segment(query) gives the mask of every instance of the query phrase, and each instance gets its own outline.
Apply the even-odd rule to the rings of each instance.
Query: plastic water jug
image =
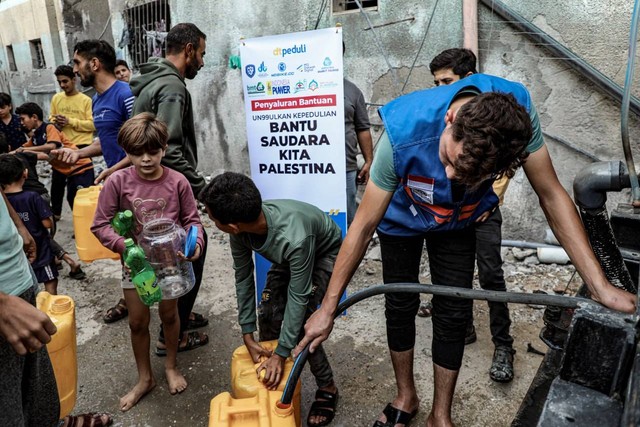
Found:
[[[258,390],[258,395],[252,397],[237,399],[232,398],[229,392],[224,392],[211,399],[210,408],[209,427],[294,427],[299,426],[295,420],[292,407],[286,408],[281,408],[277,405],[282,393],[278,391],[269,391],[265,388]]]
[[[175,299],[185,294],[192,289],[195,283],[195,277],[191,263],[178,257],[178,252],[184,252],[186,237],[186,232],[169,218],[159,218],[145,223],[137,243],[143,248],[149,262],[155,271],[159,286],[162,290],[162,299]]]
[[[36,300],[37,308],[49,316],[57,328],[57,332],[52,336],[52,340],[47,344],[47,348],[53,368],[60,400],[60,419],[70,414],[76,404],[77,384],[77,348],[76,337],[75,306],[74,302],[69,296],[59,295],[52,295],[44,291],[38,294]]]
[[[83,262],[90,262],[100,259],[119,259],[119,255],[111,251],[102,245],[90,230],[94,217],[101,186],[93,186],[78,190],[74,202],[73,216],[75,239],[78,256]]]
[[[256,371],[261,362],[256,364],[254,363],[246,346],[242,345],[235,350],[232,355],[231,368],[231,375],[232,395],[237,399],[247,398],[257,396],[259,391],[267,389],[257,376]],[[300,426],[301,390],[301,382],[299,379],[294,392],[292,401],[295,417],[296,425]],[[294,364],[294,360],[290,357],[286,359],[281,381],[276,391],[281,395]],[[260,342],[260,346],[272,352],[277,346],[277,340]]]

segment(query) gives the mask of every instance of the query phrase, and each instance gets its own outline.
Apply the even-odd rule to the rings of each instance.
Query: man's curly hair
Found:
[[[518,103],[513,95],[504,93],[490,92],[478,95],[460,108],[452,125],[452,136],[454,140],[463,144],[462,152],[453,165],[458,181],[473,189],[477,188],[482,182],[490,178],[505,175],[510,178],[514,176],[515,172],[525,161],[529,154],[526,148],[532,136],[532,127],[529,115],[525,108]]]

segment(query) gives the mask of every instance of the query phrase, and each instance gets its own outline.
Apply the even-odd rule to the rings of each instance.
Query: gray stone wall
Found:
[[[481,6],[479,10],[479,44],[481,71],[520,81],[529,88],[538,111],[543,131],[566,140],[603,160],[624,159],[621,140],[619,103],[607,97],[588,80],[569,68],[566,62],[552,57],[544,47],[535,44],[522,34],[504,22],[487,7]],[[628,2],[583,2],[579,1],[557,2],[553,1],[525,2],[506,0],[506,5],[536,25],[620,85],[624,85],[632,4]],[[535,195],[521,170],[513,181],[506,195],[503,210],[505,234],[511,238],[542,239],[546,222]],[[577,172],[592,161],[559,144],[552,138],[544,138],[561,182],[572,195],[572,183]],[[640,156],[639,146],[640,136],[637,117],[632,114],[629,124],[635,159]],[[609,208],[614,208],[618,202],[628,202],[628,190],[621,195],[609,194]],[[638,97],[640,77],[636,71],[634,82],[634,94]]]
[[[236,54],[240,39],[307,30],[342,25],[347,51],[345,57],[345,74],[361,88],[368,103],[375,137],[381,130],[376,108],[402,93],[433,86],[428,66],[432,57],[446,48],[462,46],[462,2],[438,2],[423,48],[419,50],[434,8],[435,1],[380,0],[379,11],[367,13],[376,31],[369,30],[367,21],[361,13],[335,15],[331,13],[331,3],[307,0],[292,2],[236,0],[232,1],[171,2],[172,23],[194,22],[208,35],[204,69],[188,85],[193,96],[200,156],[200,169],[209,174],[224,170],[249,171],[240,70],[229,69],[228,56]],[[539,112],[543,130],[552,135],[560,137],[605,160],[622,158],[619,105],[605,96],[588,81],[571,70],[562,61],[550,58],[543,46],[537,46],[493,14],[487,7],[479,5],[479,54],[481,71],[523,82],[530,90]],[[526,2],[507,0],[506,4],[533,22],[621,85],[625,74],[631,3],[622,1],[600,2],[579,0]],[[544,217],[526,177],[520,172],[514,179],[507,194],[504,208],[505,238],[541,240],[546,226]],[[591,160],[560,145],[552,139],[547,139],[547,145],[562,183],[570,193],[574,175]],[[110,0],[113,36],[116,40],[122,30],[122,10],[140,2]],[[631,138],[636,149],[638,144],[637,118],[633,116]],[[627,199],[613,196],[612,202]]]

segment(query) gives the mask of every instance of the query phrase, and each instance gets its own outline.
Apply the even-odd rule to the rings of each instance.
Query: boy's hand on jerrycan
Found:
[[[282,378],[285,362],[286,359],[276,354],[272,354],[267,360],[264,360],[256,370],[258,376],[269,390],[276,390]]]
[[[276,390],[282,378],[282,374],[284,370],[285,361],[286,359],[262,347],[259,343],[255,341],[252,333],[243,334],[243,340],[245,345],[251,356],[254,363],[260,363],[256,370],[258,377],[265,385],[270,390]]]
[[[272,354],[272,352],[262,347],[259,343],[254,340],[253,333],[243,334],[243,340],[245,345],[251,356],[254,363],[259,363],[261,360],[261,358],[269,358]]]

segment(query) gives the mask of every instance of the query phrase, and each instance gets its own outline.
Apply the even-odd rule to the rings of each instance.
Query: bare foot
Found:
[[[134,386],[132,390],[120,399],[120,408],[123,412],[127,411],[137,404],[139,400],[155,388],[156,384],[154,379],[147,381],[140,381]]]
[[[165,373],[169,387],[169,390],[172,395],[183,392],[187,387],[187,382],[185,378],[179,371],[177,368],[166,368]]]
[[[427,427],[455,427],[455,426],[449,418],[443,419],[436,419],[432,411],[429,416],[427,420]]]

